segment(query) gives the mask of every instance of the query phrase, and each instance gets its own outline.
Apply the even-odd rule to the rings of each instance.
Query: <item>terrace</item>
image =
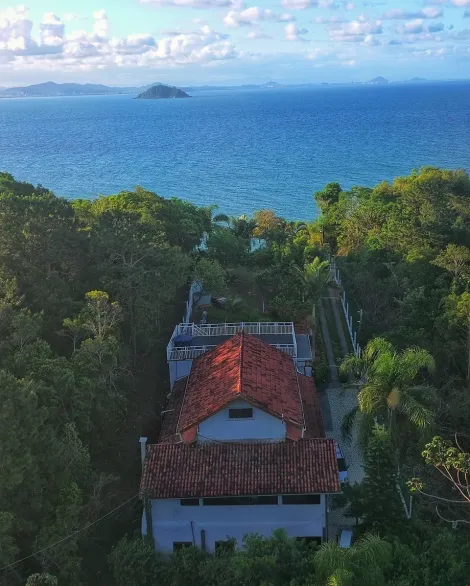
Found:
[[[271,345],[286,353],[294,359],[311,360],[312,356],[308,335],[296,334],[293,322],[240,322],[236,323],[205,324],[185,323],[180,323],[175,328],[167,348],[167,361],[178,361],[191,360],[207,352],[230,337],[242,331],[256,336]]]

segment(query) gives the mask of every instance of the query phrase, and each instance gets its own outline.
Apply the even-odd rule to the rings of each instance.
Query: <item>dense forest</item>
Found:
[[[468,582],[469,569],[470,460],[470,180],[466,172],[424,168],[394,182],[344,191],[334,182],[314,195],[321,214],[315,221],[287,222],[268,209],[235,219],[178,199],[166,200],[141,188],[90,201],[61,199],[43,187],[18,182],[8,173],[0,173],[0,584],[11,586],[114,584],[118,586],[194,585],[299,586],[341,585],[440,586]],[[317,383],[326,382],[328,374],[318,322],[318,308],[332,283],[330,269],[333,258],[357,316],[362,356],[346,356],[341,367],[345,389],[358,395],[358,407],[344,422],[345,442],[354,422],[358,423],[365,464],[365,481],[344,491],[338,500],[357,521],[356,542],[348,551],[329,543],[316,549],[277,533],[270,540],[247,535],[244,549],[213,556],[191,548],[165,558],[155,555],[152,545],[139,537],[141,506],[138,493],[140,470],[138,439],[141,434],[155,440],[168,387],[164,348],[174,324],[181,320],[189,284],[193,279],[227,298],[224,307],[212,310],[211,320],[292,320],[313,331],[317,341],[315,369]]]

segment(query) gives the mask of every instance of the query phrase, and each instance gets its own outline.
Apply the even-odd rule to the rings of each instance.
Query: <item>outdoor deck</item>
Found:
[[[176,326],[167,348],[167,361],[182,360],[189,360],[201,355],[215,347],[237,333],[242,331],[257,336],[265,342],[281,350],[294,358],[299,358],[303,360],[310,360],[312,356],[308,335],[295,334],[293,322],[241,322],[239,323],[205,324],[180,324]],[[174,340],[181,335],[193,336],[185,345],[177,345]]]

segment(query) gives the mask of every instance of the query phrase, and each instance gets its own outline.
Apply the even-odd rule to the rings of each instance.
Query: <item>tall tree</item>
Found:
[[[358,406],[347,415],[343,423],[343,433],[350,435],[352,425],[358,412],[364,416],[363,421],[370,431],[375,420],[384,424],[390,430],[395,443],[400,444],[404,441],[404,432],[408,423],[419,429],[427,428],[433,421],[433,405],[435,397],[435,389],[424,382],[423,373],[433,373],[435,366],[434,360],[428,351],[418,348],[411,348],[398,352],[385,338],[375,338],[368,343],[361,356],[351,355],[345,358],[341,366],[341,372],[355,376],[358,383]]]

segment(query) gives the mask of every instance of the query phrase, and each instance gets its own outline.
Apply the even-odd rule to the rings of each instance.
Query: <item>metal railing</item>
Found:
[[[167,349],[167,357],[168,361],[175,361],[192,360],[216,347],[215,345],[205,345],[207,346],[172,347]],[[272,344],[270,345],[294,358],[296,357],[296,349],[294,344]]]
[[[201,346],[179,347],[174,347],[169,349],[167,357],[169,361],[190,360],[194,359],[216,347],[214,344],[210,346]]]
[[[205,336],[213,336],[234,335],[242,331],[251,334],[264,335],[275,334],[294,335],[294,326],[293,322],[238,322],[236,323],[204,324],[186,323],[181,323],[175,327],[172,338],[178,335]]]

